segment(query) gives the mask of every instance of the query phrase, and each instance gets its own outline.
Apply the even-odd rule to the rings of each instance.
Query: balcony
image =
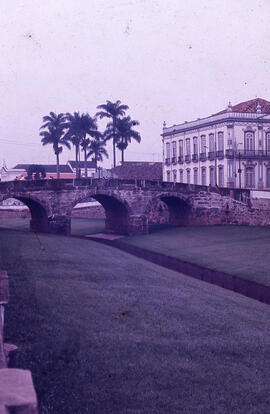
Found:
[[[172,163],[174,166],[177,162],[177,157],[173,156],[172,159]]]
[[[206,153],[200,153],[200,161],[206,161]]]
[[[216,157],[219,159],[223,159],[224,157],[224,151],[222,150],[218,150],[220,151],[216,151]]]
[[[165,165],[169,166],[171,162],[170,163],[170,158],[166,158],[165,161]]]
[[[181,154],[178,158],[178,162],[179,164],[183,164],[184,160],[184,159],[182,155]]]
[[[198,160],[198,154],[193,154],[192,157],[192,161],[197,162]]]
[[[245,159],[251,158],[254,159],[270,159],[270,150],[245,150],[247,149],[241,150],[237,150],[229,149],[227,150],[226,151],[226,158],[233,159],[231,158],[235,158],[240,159],[238,158]]]
[[[190,162],[191,160],[191,156],[190,155],[186,155],[185,158],[185,162]]]
[[[211,160],[215,159],[215,152],[213,151],[209,152],[208,153],[208,159]]]

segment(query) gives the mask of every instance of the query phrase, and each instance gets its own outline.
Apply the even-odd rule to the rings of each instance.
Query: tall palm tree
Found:
[[[84,114],[80,114],[79,112],[74,112],[74,114],[66,113],[66,121],[67,119],[66,125],[67,129],[66,138],[71,141],[75,148],[76,172],[76,177],[79,178],[80,176],[79,161],[80,157],[80,153],[79,149],[81,144],[85,142],[87,134],[93,137],[100,138],[102,134],[97,130],[96,117],[92,118],[88,113]],[[87,167],[86,160],[85,161],[85,168]]]
[[[87,150],[89,146],[90,142],[90,139],[88,137],[84,137],[86,138],[83,138],[80,144],[82,148],[82,150],[84,153],[85,170],[85,178],[87,178]]]
[[[118,100],[114,103],[108,100],[105,102],[107,103],[97,106],[97,109],[101,109],[101,111],[97,112],[96,116],[97,116],[101,119],[105,117],[109,118],[112,120],[112,124],[113,134],[107,139],[113,139],[113,164],[115,168],[116,166],[116,146],[117,142],[116,129],[116,120],[124,116],[125,115],[125,111],[129,109],[130,108],[126,105],[122,104],[120,100]]]
[[[131,119],[130,116],[119,119],[118,119],[116,124],[117,132],[118,139],[117,148],[121,150],[122,159],[121,160],[123,165],[124,161],[124,152],[131,141],[133,139],[137,141],[138,143],[141,141],[141,137],[139,132],[133,129],[133,126],[139,125],[139,122]]]
[[[57,172],[57,179],[61,178],[60,177],[59,168],[59,155],[62,151],[64,146],[70,149],[70,145],[65,136],[64,131],[66,127],[65,120],[65,115],[62,113],[58,114],[58,115],[51,111],[48,116],[44,116],[43,119],[44,124],[39,128],[45,130],[39,133],[42,137],[41,141],[43,145],[52,144],[53,146],[54,152],[56,156]]]
[[[89,146],[89,151],[87,155],[87,158],[91,157],[89,156],[94,156],[93,159],[95,163],[96,173],[97,171],[97,162],[99,161],[103,161],[103,156],[107,156],[105,157],[108,158],[108,154],[106,149],[104,147],[106,146],[106,142],[101,140],[96,139],[96,140],[91,141],[90,145]]]

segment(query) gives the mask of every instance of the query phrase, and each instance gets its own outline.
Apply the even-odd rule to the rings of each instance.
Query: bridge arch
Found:
[[[175,226],[187,225],[191,223],[189,223],[189,218],[191,207],[187,196],[180,194],[165,192],[167,193],[161,193],[156,195],[154,199],[149,202],[146,208],[145,214],[149,217],[149,221],[151,224],[151,210],[153,206],[158,204],[157,201],[162,201],[166,206],[168,210],[168,224]]]
[[[13,198],[18,200],[28,207],[31,215],[30,224],[30,230],[36,232],[45,233],[49,233],[49,224],[48,211],[46,206],[39,200],[32,196],[19,195],[15,194],[9,194],[3,196],[2,201],[7,200],[5,199]]]
[[[131,211],[130,207],[126,201],[122,199],[117,195],[109,193],[93,192],[92,191],[87,194],[82,195],[74,201],[73,200],[71,211],[70,209],[69,216],[71,217],[72,210],[78,203],[82,202],[87,198],[93,198],[101,204],[104,209],[105,215],[105,228],[107,233],[111,233],[127,235],[130,231],[130,221]]]

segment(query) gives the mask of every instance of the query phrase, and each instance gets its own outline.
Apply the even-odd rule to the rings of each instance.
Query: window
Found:
[[[182,157],[183,157],[183,140],[180,140],[179,143],[179,156]]]
[[[214,138],[214,134],[209,134],[209,152],[213,152],[215,151]]]
[[[206,137],[207,136],[203,135],[201,137],[201,153],[206,153]]]
[[[218,169],[218,185],[221,187],[225,186],[224,185],[224,170],[223,166],[219,166]]]
[[[268,155],[270,152],[270,133],[266,133],[266,151]]]
[[[201,177],[202,181],[202,185],[206,185],[206,169],[204,166],[201,171],[201,175],[202,179]]]
[[[210,167],[210,186],[215,186],[215,169],[214,167]]]
[[[193,140],[193,154],[196,155],[198,154],[198,142],[197,137],[194,137]]]
[[[229,182],[233,181],[233,160],[228,160],[228,181],[231,181]]]
[[[218,132],[218,151],[224,151],[224,139],[223,132]]]
[[[167,182],[170,182],[170,171],[167,171]]]
[[[190,184],[190,169],[187,169],[187,184]]]
[[[177,179],[177,171],[175,170],[173,170],[173,182],[176,183]]]
[[[170,143],[167,142],[166,145],[166,158],[169,159],[170,159]]]
[[[173,141],[172,144],[172,157],[175,157],[176,159],[176,141]]]
[[[190,155],[190,140],[188,137],[186,140],[186,155]]]
[[[270,187],[270,168],[267,168],[266,173],[267,174],[266,179],[266,183],[267,187]]]
[[[254,172],[254,168],[252,167],[246,167],[245,174],[246,187],[254,187],[255,181]]]
[[[194,184],[197,185],[198,183],[198,170],[196,167],[194,170]]]
[[[179,171],[180,175],[180,183],[183,183],[183,170],[182,169]]]
[[[245,146],[245,152],[248,153],[253,152],[255,148],[255,144],[254,133],[252,132],[246,132],[245,135],[245,140],[244,138]]]

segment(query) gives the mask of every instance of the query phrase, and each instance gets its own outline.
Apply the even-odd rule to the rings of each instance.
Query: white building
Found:
[[[265,188],[270,190],[270,102],[263,99],[257,98],[233,106],[229,103],[227,109],[205,118],[168,127],[164,122],[163,135],[163,180],[178,182],[225,187]]]

